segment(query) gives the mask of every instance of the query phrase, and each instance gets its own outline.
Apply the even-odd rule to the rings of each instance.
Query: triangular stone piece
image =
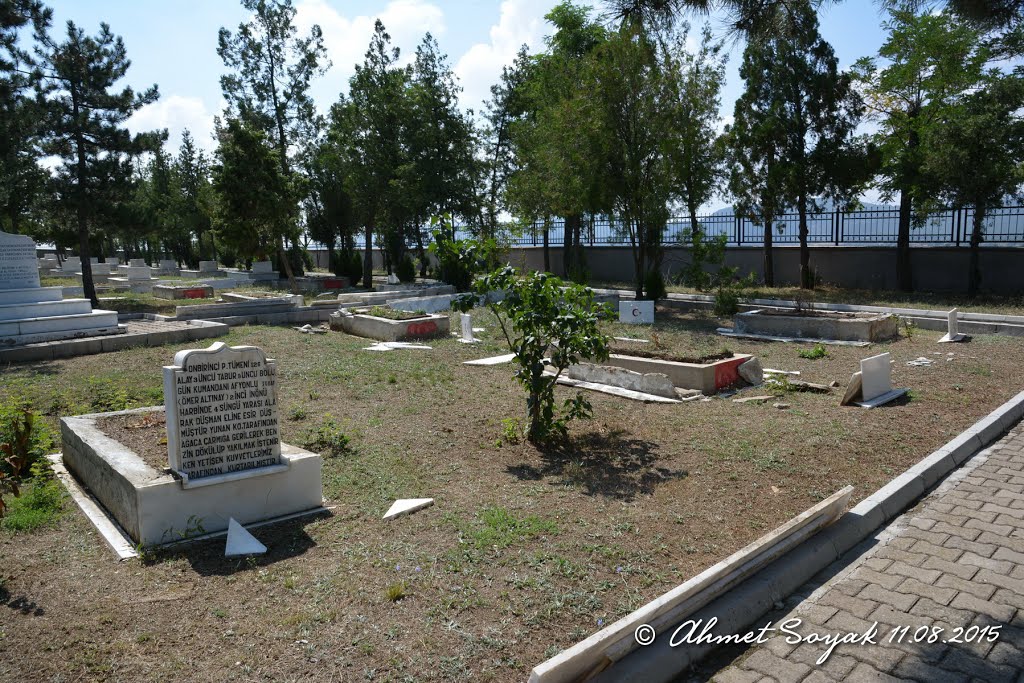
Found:
[[[419,498],[417,499],[402,499],[396,500],[383,517],[384,520],[388,520],[432,506],[434,503],[434,498]]]
[[[233,557],[238,556],[263,554],[267,552],[267,547],[264,545],[233,518],[229,518],[229,522],[225,553],[225,557]]]

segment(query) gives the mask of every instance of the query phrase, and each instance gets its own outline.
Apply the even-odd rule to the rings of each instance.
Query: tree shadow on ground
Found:
[[[203,576],[225,576],[270,565],[283,560],[301,555],[317,545],[305,530],[306,525],[333,515],[329,510],[260,527],[248,529],[251,534],[267,547],[267,554],[241,557],[224,557],[226,534],[221,534],[216,537],[149,549],[142,558],[144,564],[153,564],[175,559],[186,559],[195,572]]]
[[[24,596],[13,597],[6,587],[0,585],[0,606],[5,606],[24,615],[43,616],[46,611],[34,601]]]
[[[573,486],[592,496],[603,496],[631,502],[637,495],[651,495],[658,485],[688,476],[688,471],[656,467],[658,444],[648,441],[626,437],[623,429],[604,433],[593,432],[567,438],[539,449],[541,463],[539,467],[528,463],[507,466],[506,470],[521,480],[537,480],[553,478],[553,483]]]

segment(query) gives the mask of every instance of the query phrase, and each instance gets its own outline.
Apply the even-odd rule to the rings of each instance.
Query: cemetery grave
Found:
[[[377,306],[361,308],[343,308],[331,314],[329,320],[331,329],[353,335],[388,342],[405,341],[430,338],[449,334],[450,325],[449,314],[429,314],[421,312],[411,312]]]
[[[826,343],[845,342],[880,342],[895,338],[898,334],[897,318],[891,315],[874,313],[860,313],[812,310],[793,311],[784,309],[765,308],[736,314],[733,318],[734,324],[731,332],[723,332],[731,336],[796,338],[802,340],[821,341]]]
[[[531,667],[692,577],[850,483],[855,503],[1020,390],[1004,381],[1024,360],[1019,340],[985,334],[954,348],[954,360],[931,368],[906,367],[906,361],[935,352],[940,332],[918,330],[912,338],[866,348],[836,346],[820,359],[801,358],[796,345],[729,339],[730,350],[820,384],[839,379],[844,391],[851,370],[868,356],[891,353],[893,386],[911,386],[913,396],[870,411],[838,407],[836,394],[787,393],[789,409],[720,399],[679,404],[645,404],[591,393],[595,419],[572,424],[567,445],[540,451],[514,435],[524,416],[524,395],[509,364],[466,368],[462,361],[509,353],[491,333],[470,346],[447,334],[432,340],[430,353],[364,353],[367,340],[343,334],[302,335],[287,327],[234,327],[224,339],[228,346],[257,346],[276,361],[280,439],[323,455],[323,496],[332,514],[248,529],[268,552],[249,558],[224,558],[224,538],[158,550],[121,564],[70,500],[51,524],[24,534],[0,526],[5,596],[33,608],[0,610],[6,665],[47,678],[113,679],[113,672],[146,670],[151,679],[175,680],[193,670],[213,681],[253,675],[339,680],[372,671],[381,679],[458,680],[525,680]],[[52,430],[60,418],[146,407],[163,402],[163,369],[176,352],[198,346],[191,343],[5,367],[0,405],[21,396],[33,401]],[[700,357],[722,351],[717,318],[659,308],[655,323],[641,336],[679,356]],[[433,506],[390,520],[381,519],[397,500],[431,498]],[[611,321],[604,328],[613,336],[638,336],[636,327]],[[490,312],[473,312],[473,325],[497,329]],[[137,453],[133,432],[124,425],[116,438]],[[558,387],[559,401],[576,392]]]

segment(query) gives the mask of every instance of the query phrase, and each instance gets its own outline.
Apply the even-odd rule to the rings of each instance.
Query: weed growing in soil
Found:
[[[824,344],[818,343],[813,348],[799,351],[798,356],[805,359],[815,360],[828,357],[828,352]]]
[[[394,602],[398,602],[407,596],[406,587],[405,582],[399,582],[390,585],[386,590],[386,596],[389,601]]]
[[[554,522],[532,515],[518,518],[506,508],[490,507],[482,509],[477,517],[482,526],[470,530],[468,534],[469,541],[478,549],[493,548],[504,548],[515,543],[546,533],[553,534],[559,530]]]
[[[302,421],[306,419],[308,415],[308,413],[304,406],[298,405],[293,407],[289,412],[288,416],[289,420],[294,421]]]
[[[301,443],[302,448],[316,452],[322,455],[335,457],[340,456],[349,451],[350,443],[349,439],[342,431],[334,417],[328,414],[324,418],[321,424],[317,427],[309,430]]]
[[[60,484],[54,479],[37,479],[25,493],[9,502],[6,514],[0,521],[0,525],[5,529],[16,532],[31,532],[54,523],[59,516],[61,510],[62,492]]]

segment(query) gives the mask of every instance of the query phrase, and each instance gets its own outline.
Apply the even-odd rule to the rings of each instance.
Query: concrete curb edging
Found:
[[[882,526],[901,514],[973,455],[990,445],[1024,417],[1024,390],[941,447],[924,458],[855,506],[834,523],[689,617],[685,621],[717,618],[714,634],[741,634],[780,602]],[[668,645],[674,627],[659,634],[654,644],[637,650],[591,679],[596,683],[669,681],[709,654],[717,646],[708,644],[673,646]]]

